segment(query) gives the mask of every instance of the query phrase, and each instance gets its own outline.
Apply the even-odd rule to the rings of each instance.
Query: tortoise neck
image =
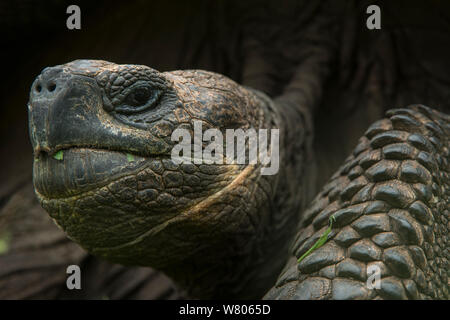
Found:
[[[273,176],[252,175],[246,176],[240,188],[254,191],[249,193],[252,198],[244,199],[239,217],[249,217],[251,221],[244,229],[240,224],[238,232],[209,235],[209,238],[204,238],[195,254],[178,263],[162,270],[193,298],[235,298],[254,299],[261,298],[274,284],[289,256],[289,248],[293,240],[302,209],[311,196],[311,187],[305,188],[305,184],[310,183],[311,171],[308,166],[311,161],[312,125],[308,111],[300,112],[298,106],[282,101],[274,102],[262,94],[256,93],[262,99],[266,100],[263,107],[268,123],[280,129],[280,165],[279,172]]]

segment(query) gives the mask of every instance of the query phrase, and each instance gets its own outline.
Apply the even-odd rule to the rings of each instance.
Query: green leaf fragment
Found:
[[[298,263],[299,263],[310,254],[314,251],[322,246],[328,239],[328,235],[330,234],[332,227],[333,222],[337,219],[333,216],[335,215],[331,215],[329,219],[329,225],[327,229],[325,231],[320,237],[309,250],[308,250],[298,259]]]
[[[135,160],[135,159],[133,155],[128,153],[125,155],[127,156],[127,160],[130,162],[136,161]]]
[[[53,155],[53,157],[54,159],[59,160],[63,160],[63,151],[61,150],[57,152]]]
[[[0,255],[7,253],[9,248],[10,240],[10,236],[8,233],[4,233],[0,235]]]

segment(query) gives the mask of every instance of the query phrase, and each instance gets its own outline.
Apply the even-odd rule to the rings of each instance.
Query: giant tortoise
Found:
[[[344,163],[325,185],[307,209],[303,211],[310,177],[309,164],[311,149],[311,116],[305,93],[308,85],[314,86],[314,80],[272,99],[261,92],[242,86],[219,74],[200,70],[161,72],[142,65],[120,65],[100,60],[77,60],[66,64],[44,69],[32,85],[28,107],[30,136],[34,152],[33,180],[36,194],[41,204],[68,236],[92,254],[120,264],[146,266],[162,270],[192,298],[259,298],[269,291],[264,297],[279,299],[303,299],[448,298],[447,257],[450,116],[422,105],[388,110],[385,117],[371,125]],[[190,139],[184,161],[176,161],[172,152],[176,144],[172,134],[181,128],[194,137],[197,123],[206,128],[215,129],[228,138],[228,129],[278,129],[277,146],[273,136],[260,149],[279,150],[277,171],[264,175],[262,162],[208,162],[191,151]],[[230,149],[242,148],[247,157],[252,152],[249,134],[246,143],[225,146],[226,151],[214,150],[226,158]],[[216,140],[203,136],[193,148],[204,152]],[[376,269],[380,278],[377,286],[372,287],[367,280]]]
[[[94,5],[81,0],[82,30],[69,31],[62,20],[68,1],[34,5],[22,0],[2,6],[1,37],[5,44],[2,86],[0,128],[9,135],[1,145],[0,200],[0,298],[180,298],[359,299],[448,299],[448,245],[449,79],[448,3],[434,1],[376,2],[381,8],[381,30],[366,29],[367,8],[373,1],[305,1],[245,1],[191,2],[174,6],[161,2],[105,2]],[[178,128],[191,132],[197,122],[206,130],[248,129],[279,129],[279,168],[275,175],[264,175],[259,164],[175,163],[170,156],[175,144],[170,135]],[[67,265],[78,264],[82,271],[82,291],[66,289]],[[26,135],[27,98],[31,143]],[[21,157],[21,150],[33,150],[33,156]],[[180,290],[175,290],[163,273],[172,278]],[[65,231],[61,231],[50,221],[50,216]],[[63,63],[86,57],[100,60],[79,60]],[[370,282],[375,274],[381,281]]]

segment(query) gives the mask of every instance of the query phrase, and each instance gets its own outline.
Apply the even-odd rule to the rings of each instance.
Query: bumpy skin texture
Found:
[[[145,66],[119,65],[103,61],[79,60],[64,65],[45,69],[32,86],[29,107],[30,134],[35,156],[33,178],[36,193],[42,205],[68,236],[93,254],[121,264],[150,266],[164,271],[191,295],[198,297],[229,297],[258,298],[270,288],[285,263],[286,253],[297,223],[303,199],[301,185],[305,157],[309,148],[304,116],[288,104],[276,104],[263,94],[240,86],[223,76],[205,71],[180,71],[161,73]],[[244,165],[176,164],[170,159],[172,146],[171,135],[176,128],[186,128],[193,138],[194,119],[203,123],[203,130],[214,128],[221,130],[237,128],[280,128],[280,171],[275,175],[259,175],[260,165]],[[57,160],[53,155],[63,150],[63,159]],[[273,260],[269,265],[266,261],[268,256]],[[293,144],[292,134],[297,138]]]
[[[288,257],[288,251],[303,205],[308,178],[307,161],[310,154],[310,118],[302,96],[288,93],[272,101],[262,93],[240,86],[223,76],[203,71],[180,71],[161,73],[144,66],[117,65],[103,61],[81,60],[44,70],[33,84],[29,107],[30,133],[35,155],[34,178],[36,193],[42,205],[71,238],[95,255],[123,264],[151,266],[164,271],[192,296],[206,298],[254,298],[262,296],[272,285]],[[448,298],[448,258],[447,239],[448,227],[449,117],[423,106],[389,111],[388,118],[374,124],[361,139],[354,152],[303,214],[293,248],[294,258],[290,259],[274,288],[267,294],[266,298],[294,299],[317,298],[343,299],[404,298]],[[173,129],[181,127],[193,132],[193,119],[203,121],[205,128],[280,128],[280,172],[273,176],[261,176],[259,165],[176,165],[169,157],[174,143],[169,139]],[[326,228],[331,213],[337,218],[328,242],[297,265],[296,259],[309,249]],[[381,289],[367,290],[367,268],[378,265],[382,273]],[[149,88],[143,103],[136,103],[137,88]],[[42,93],[42,84],[50,84],[56,82],[53,94]],[[52,158],[60,150],[64,150],[64,160]],[[133,154],[131,162],[125,153]]]
[[[292,251],[294,257],[279,278],[276,285],[264,298],[271,299],[449,299],[448,284],[449,260],[448,234],[450,225],[449,208],[450,187],[449,183],[450,161],[450,117],[421,105],[416,105],[406,109],[394,109],[387,112],[386,118],[376,122],[368,129],[344,164],[323,188],[304,214]],[[326,243],[297,264],[297,259],[307,251],[326,229],[330,215],[334,215],[336,220]],[[380,288],[369,289],[367,285],[368,271],[376,265],[381,272]]]

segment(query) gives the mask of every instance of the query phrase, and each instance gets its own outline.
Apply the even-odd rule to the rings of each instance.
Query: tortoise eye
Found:
[[[124,114],[132,114],[141,112],[151,108],[155,107],[158,101],[161,94],[161,90],[144,85],[135,88],[129,92],[123,100],[121,104],[115,108],[115,111]]]
[[[125,103],[130,106],[138,106],[145,105],[151,96],[151,92],[150,92],[149,88],[141,87],[134,90],[126,96]]]

